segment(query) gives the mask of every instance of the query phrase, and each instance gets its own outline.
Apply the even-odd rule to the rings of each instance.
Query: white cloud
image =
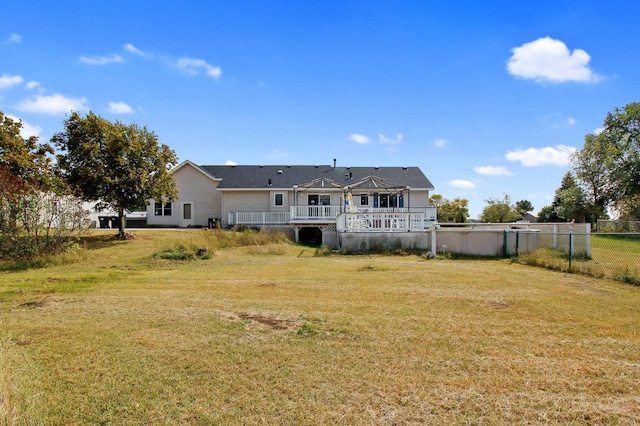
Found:
[[[81,56],[80,61],[86,64],[93,65],[103,65],[111,63],[123,62],[125,60],[119,55],[115,54],[111,56],[99,56],[93,57]]]
[[[273,159],[279,158],[283,158],[288,157],[288,153],[282,152],[276,149],[273,149],[269,157]]]
[[[9,38],[8,41],[11,43],[18,43],[18,44],[22,42],[22,36],[18,34],[12,33]]]
[[[386,137],[382,134],[379,134],[379,142],[382,144],[388,144],[395,145],[400,144],[403,138],[403,134],[398,134],[395,139],[391,139]]]
[[[360,134],[354,133],[349,136],[349,140],[359,144],[365,144],[370,142],[370,140],[367,136]]]
[[[40,83],[36,81],[28,81],[30,82],[26,83],[25,87],[30,90],[36,89],[36,88],[40,87]]]
[[[133,44],[129,43],[127,43],[124,47],[125,50],[131,53],[133,53],[142,56],[146,56],[146,54],[140,50],[136,48]]]
[[[477,173],[485,175],[498,176],[512,176],[512,174],[507,168],[500,166],[480,166],[473,168]]]
[[[596,128],[593,132],[593,134],[598,135],[604,131],[604,128]]]
[[[120,114],[129,114],[133,113],[133,109],[127,104],[123,102],[109,102],[109,112]]]
[[[597,82],[603,78],[595,73],[587,66],[591,58],[587,52],[581,49],[575,49],[572,53],[563,41],[545,37],[512,49],[513,54],[507,64],[508,72],[514,76],[526,79],[532,79],[539,83],[548,82],[557,83],[570,81],[583,82]]]
[[[231,160],[227,160],[225,164],[226,165],[237,165],[237,163]]]
[[[60,114],[67,113],[71,111],[78,111],[87,110],[87,99],[83,97],[81,98],[68,98],[59,94],[55,94],[51,96],[37,96],[33,99],[29,100],[25,100],[18,104],[17,108],[24,111],[48,114]]]
[[[7,89],[12,87],[16,85],[22,84],[24,80],[21,76],[17,75],[15,76],[11,76],[7,74],[3,74],[0,78],[0,89]]]
[[[450,142],[450,141],[443,139],[438,139],[434,141],[434,145],[439,148],[443,148],[447,146]]]
[[[514,151],[509,151],[505,156],[506,159],[510,161],[519,161],[523,167],[531,167],[542,166],[551,164],[552,165],[565,166],[569,164],[570,156],[577,148],[564,145],[559,145],[555,147],[533,148],[525,149],[527,150],[518,149]]]
[[[179,58],[176,64],[178,68],[188,73],[193,75],[197,74],[199,69],[204,69],[207,74],[214,79],[218,79],[222,73],[220,67],[213,66],[209,64],[205,61],[201,59],[193,58]]]
[[[563,119],[560,123],[552,125],[551,127],[555,129],[559,129],[573,126],[575,125],[577,121],[573,118],[571,117],[566,118],[568,119]]]
[[[22,127],[20,133],[23,138],[28,138],[32,136],[39,137],[42,130],[40,126],[36,125],[32,125],[23,120],[22,121]],[[11,115],[5,115],[10,118],[16,122],[20,121],[21,119],[15,116]]]
[[[472,182],[467,180],[457,179],[456,180],[452,180],[449,182],[451,186],[458,188],[467,189],[475,188],[477,186]]]

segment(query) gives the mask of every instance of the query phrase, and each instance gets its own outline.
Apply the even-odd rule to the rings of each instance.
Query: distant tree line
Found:
[[[486,200],[487,204],[484,208],[480,216],[479,220],[483,222],[500,223],[517,221],[526,218],[528,213],[535,209],[529,200],[521,200],[512,205],[510,197],[506,194],[501,198],[493,198]],[[470,219],[469,211],[468,207],[469,203],[468,199],[458,197],[452,200],[445,198],[440,194],[433,194],[429,199],[431,207],[437,208],[437,221],[445,223],[467,223]]]
[[[117,211],[120,218],[119,237],[126,238],[124,214],[126,210],[143,209],[148,199],[171,200],[177,195],[174,179],[168,170],[177,163],[176,153],[167,146],[159,143],[157,136],[146,128],[117,121],[113,123],[92,113],[84,117],[74,111],[63,123],[64,129],[52,137],[51,144],[38,142],[38,138],[33,136],[26,138],[21,135],[22,122],[13,120],[0,111],[0,257],[17,259],[37,257],[42,254],[59,251],[75,241],[75,235],[87,213],[82,210],[82,201],[95,201],[97,209],[108,208]]]
[[[617,219],[624,221],[640,220],[640,103],[631,103],[622,108],[616,108],[606,116],[601,132],[586,135],[583,147],[572,154],[570,161],[573,169],[564,175],[550,205],[544,206],[539,210],[536,220],[540,222],[563,222],[567,221],[586,222],[596,225],[598,219],[609,219],[609,212],[613,213]],[[512,204],[509,196],[505,194],[502,198],[489,198],[478,220],[485,222],[512,222],[524,218],[534,207],[528,200],[522,200]]]
[[[640,220],[640,103],[635,102],[607,114],[600,132],[586,135],[583,147],[575,152],[571,158],[572,170],[563,176],[560,186],[556,191],[551,205],[543,207],[538,214],[538,220],[547,222],[556,221],[564,221],[589,222],[595,225],[598,219],[609,219],[609,211],[614,213],[619,220]]]

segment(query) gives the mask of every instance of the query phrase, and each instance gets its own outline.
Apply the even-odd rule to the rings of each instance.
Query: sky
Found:
[[[70,111],[93,112],[109,120],[145,126],[176,152],[180,161],[189,160],[201,165],[231,164],[254,165],[332,165],[335,158],[339,166],[419,166],[444,198],[468,198],[471,217],[476,219],[489,199],[511,197],[511,201],[530,200],[535,213],[551,202],[564,174],[570,170],[569,154],[582,147],[585,135],[599,131],[607,113],[640,99],[640,2],[634,1],[400,1],[267,0],[253,1],[25,1],[0,14],[0,111],[23,122],[23,136],[37,135],[43,143],[62,130]]]

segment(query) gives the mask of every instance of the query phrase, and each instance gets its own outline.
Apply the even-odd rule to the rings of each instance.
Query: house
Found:
[[[230,227],[240,225],[281,228],[290,231],[297,241],[336,245],[336,232],[401,232],[422,231],[436,220],[436,209],[429,207],[429,192],[434,189],[432,184],[418,167],[337,167],[334,159],[334,165],[197,165],[190,161],[185,161],[172,170],[178,190],[178,198],[170,202],[150,200],[147,212],[147,224],[151,226],[203,227],[212,226]]]

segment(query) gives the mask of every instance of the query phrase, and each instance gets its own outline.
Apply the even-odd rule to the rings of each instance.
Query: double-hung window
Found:
[[[172,203],[170,202],[164,203],[156,201],[154,203],[154,215],[157,216],[171,216],[172,214]]]

